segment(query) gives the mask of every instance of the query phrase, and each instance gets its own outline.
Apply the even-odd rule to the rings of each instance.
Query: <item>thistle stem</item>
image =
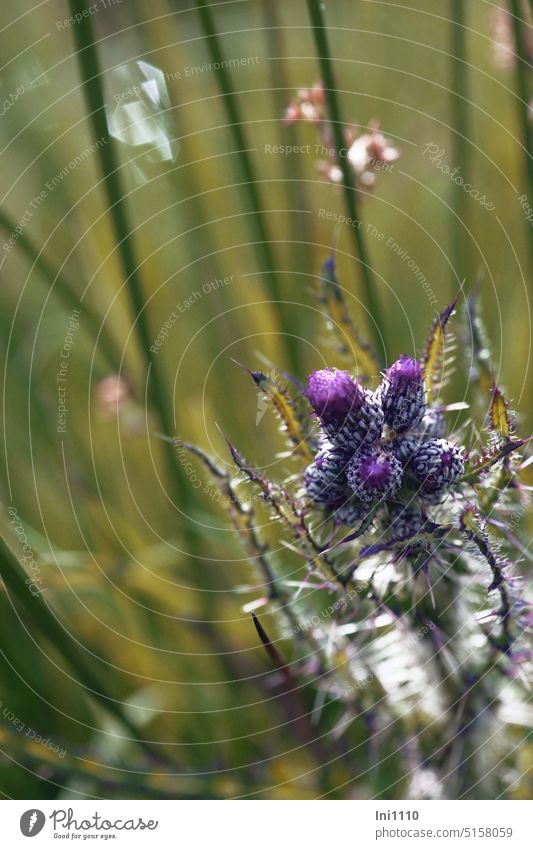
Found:
[[[109,210],[128,294],[135,321],[135,327],[142,354],[146,362],[149,398],[157,413],[164,431],[170,435],[174,433],[173,415],[167,402],[163,379],[156,359],[150,350],[151,339],[138,263],[130,235],[131,230],[119,172],[119,165],[107,125],[99,59],[95,45],[91,17],[87,12],[88,0],[68,0],[71,15],[81,16],[80,22],[73,28],[79,66],[93,134],[96,139],[103,139],[106,143],[98,145],[98,153]],[[169,467],[173,472],[173,481],[177,497],[183,499],[191,496],[186,490],[172,444],[164,442]]]
[[[339,154],[345,145],[343,135],[343,123],[336,88],[326,26],[320,0],[306,0],[317,52],[333,136],[333,145],[336,151],[336,159],[343,176],[343,188],[346,207],[350,217],[355,221],[360,221],[356,190],[347,157]],[[377,355],[384,351],[382,336],[384,326],[369,257],[362,231],[357,227],[351,227],[356,255],[359,260],[365,296],[366,306],[373,320],[369,323]]]
[[[467,169],[468,139],[468,113],[465,93],[467,85],[467,76],[465,26],[465,0],[451,0],[450,16],[451,20],[451,110],[452,120],[454,161],[464,175]],[[466,270],[466,255],[464,233],[467,195],[459,182],[452,182],[452,198],[451,247],[453,268],[452,277],[452,293],[455,293],[465,278]]]
[[[265,269],[272,296],[277,303],[283,300],[274,257],[265,221],[265,214],[257,186],[255,171],[249,152],[244,130],[244,124],[233,85],[225,64],[219,37],[209,3],[204,0],[194,0],[197,9],[204,36],[212,61],[216,68],[217,78],[228,120],[229,128],[238,152],[238,156],[245,183],[244,188],[247,194],[257,241],[257,250],[261,266]],[[283,316],[281,305],[278,305],[280,323],[285,334],[287,350],[293,370],[298,372],[298,350],[293,328]]]

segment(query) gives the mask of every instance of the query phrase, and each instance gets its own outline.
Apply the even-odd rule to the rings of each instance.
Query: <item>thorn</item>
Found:
[[[290,675],[286,664],[282,657],[269,638],[254,611],[251,611],[251,614],[255,628],[270,658],[275,666],[279,669],[283,670]]]
[[[235,364],[249,374],[257,385],[262,381],[268,378],[263,372],[258,371],[254,371],[250,369],[246,366],[231,356],[229,359]]]

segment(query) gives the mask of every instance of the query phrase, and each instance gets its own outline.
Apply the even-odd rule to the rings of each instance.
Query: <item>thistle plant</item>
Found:
[[[272,663],[284,672],[288,692],[304,692],[298,719],[312,722],[301,734],[320,763],[325,793],[333,794],[340,784],[339,762],[345,769],[345,780],[363,794],[388,798],[477,798],[504,792],[516,776],[511,725],[522,709],[525,676],[530,662],[527,641],[530,614],[519,575],[520,543],[505,519],[528,502],[528,487],[522,478],[529,461],[523,458],[526,440],[515,437],[513,420],[502,392],[491,383],[486,349],[479,348],[480,320],[474,298],[469,305],[471,359],[479,365],[472,383],[481,396],[489,386],[484,448],[465,445],[473,420],[466,418],[455,430],[450,422],[468,406],[464,402],[445,404],[441,398],[448,378],[451,343],[448,324],[457,307],[455,301],[437,316],[419,358],[403,355],[381,370],[370,348],[352,324],[331,256],[324,265],[319,298],[328,322],[328,334],[348,367],[319,369],[308,376],[305,386],[289,375],[283,384],[257,370],[248,372],[274,408],[290,450],[281,457],[287,468],[282,479],[272,480],[228,442],[237,475],[220,467],[199,448],[188,446],[204,462],[226,500],[228,511],[265,592],[246,604]],[[262,525],[265,507],[272,521],[268,539]],[[269,629],[259,621],[260,610],[271,613]],[[493,769],[502,760],[505,769]]]

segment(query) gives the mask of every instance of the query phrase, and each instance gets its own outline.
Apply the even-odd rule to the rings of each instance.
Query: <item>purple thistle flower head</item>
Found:
[[[356,412],[364,402],[364,391],[357,381],[346,371],[331,369],[314,371],[308,378],[306,395],[323,426],[327,427],[340,428],[344,423],[351,412]]]
[[[346,472],[346,461],[344,455],[333,447],[330,443],[325,443],[316,455],[314,460],[306,469],[304,473],[304,481],[308,498],[313,502],[322,507],[335,507],[347,499],[351,494],[347,483]]]
[[[422,495],[439,496],[448,491],[464,473],[464,460],[460,449],[447,440],[440,438],[438,439],[430,439],[421,443],[414,456],[411,463],[411,468],[419,484]]]
[[[406,383],[416,383],[418,384],[422,382],[422,369],[420,363],[416,360],[402,354],[399,359],[387,370],[387,378],[393,387],[398,387]]]
[[[421,365],[418,361],[406,356],[401,356],[386,372],[379,392],[386,423],[397,432],[401,433],[419,424],[425,412],[425,392]]]
[[[391,454],[378,451],[368,451],[370,452],[355,455],[348,468],[348,482],[356,498],[366,502],[376,501],[391,497],[397,492],[401,485],[403,469],[399,460]]]
[[[362,444],[371,445],[381,436],[384,418],[379,400],[374,393],[365,389],[348,372],[332,369],[327,369],[314,372],[308,377],[306,396],[317,415],[322,426],[327,435],[338,448],[342,449],[347,456],[351,456]]]

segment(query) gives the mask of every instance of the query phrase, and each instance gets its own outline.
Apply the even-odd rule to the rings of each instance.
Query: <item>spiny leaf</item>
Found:
[[[258,486],[265,502],[272,506],[276,514],[300,536],[304,534],[305,530],[301,520],[300,512],[294,500],[287,490],[274,483],[260,470],[250,465],[236,447],[226,440],[232,457],[235,463],[249,481]]]
[[[525,608],[525,603],[517,592],[517,582],[507,577],[506,573],[509,563],[493,547],[486,529],[486,524],[475,508],[470,504],[460,516],[459,523],[468,540],[474,544],[490,568],[492,575],[492,580],[487,589],[488,593],[498,592],[500,599],[500,606],[495,613],[501,624],[501,635],[497,638],[492,637],[491,642],[494,647],[505,654],[509,654],[517,636],[515,625],[521,630],[519,619],[521,613]]]
[[[338,349],[341,354],[349,357],[351,363],[356,362],[356,370],[361,376],[369,378],[379,373],[380,367],[376,356],[368,342],[361,335],[352,320],[342,290],[336,278],[334,258],[331,254],[325,261],[322,268],[320,301],[323,305],[332,327],[338,339]]]
[[[508,403],[505,399],[502,393],[496,385],[493,388],[490,410],[490,427],[505,439],[510,438],[512,431],[512,423],[508,411]]]
[[[227,472],[219,467],[211,457],[199,447],[193,444],[185,442],[178,438],[177,438],[172,441],[178,452],[182,448],[197,456],[209,470],[217,479],[225,480],[229,478],[229,476]]]
[[[459,482],[472,482],[483,473],[487,471],[500,460],[520,448],[527,443],[530,439],[521,439],[519,440],[507,440],[503,446],[497,447],[487,454],[484,453],[481,457],[468,466],[464,474]]]
[[[309,437],[305,429],[305,422],[304,417],[298,408],[295,401],[289,393],[287,388],[282,386],[275,378],[260,371],[253,371],[246,369],[259,389],[272,405],[281,423],[282,429],[287,435],[295,453],[299,453],[310,463],[313,458],[313,453],[309,444]]]
[[[437,388],[442,382],[442,377],[439,373],[442,369],[444,353],[446,348],[446,337],[445,330],[449,319],[455,310],[457,300],[457,296],[436,318],[433,323],[422,360],[423,374],[428,394]]]

